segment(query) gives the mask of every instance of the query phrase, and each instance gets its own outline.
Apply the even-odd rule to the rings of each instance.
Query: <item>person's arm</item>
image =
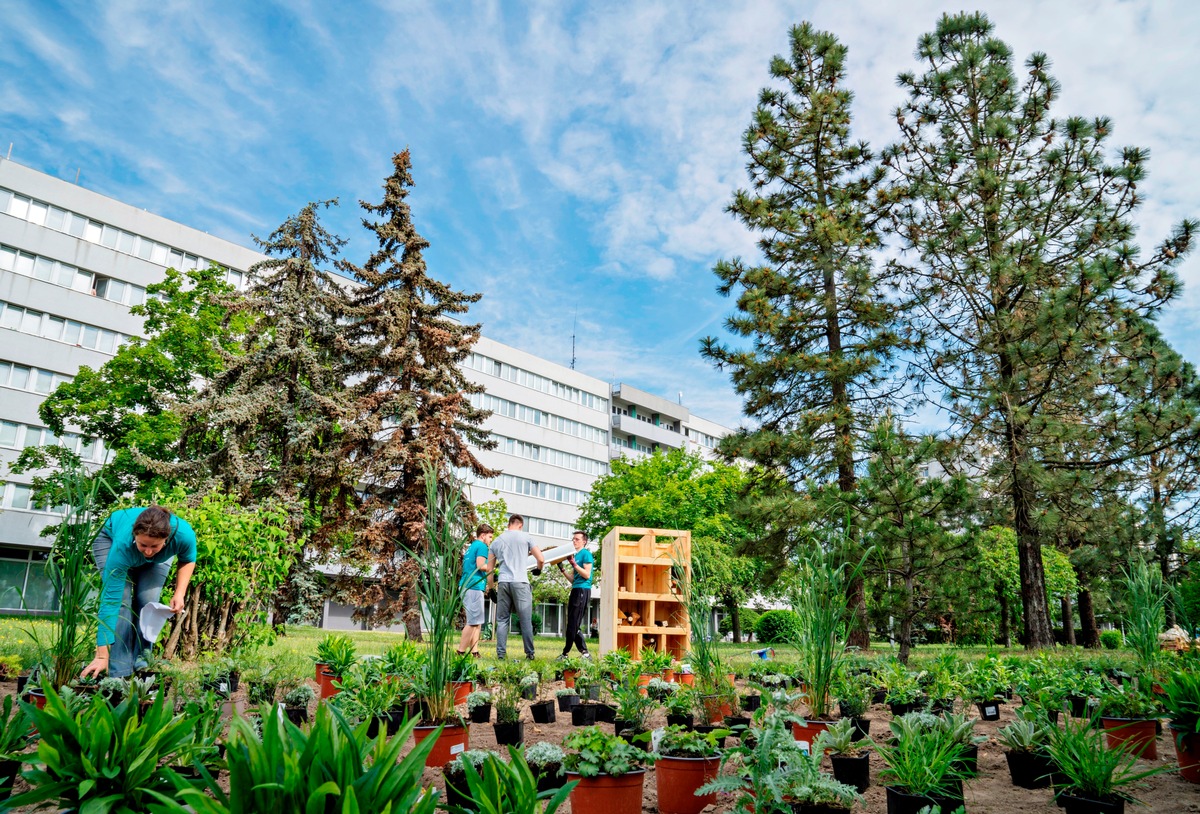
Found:
[[[193,561],[179,565],[177,572],[176,588],[170,603],[170,608],[173,613],[177,614],[183,610],[185,605],[186,592],[191,578],[197,564]]]
[[[127,568],[121,563],[112,561],[117,552],[110,549],[108,563],[103,578],[99,601],[97,639],[97,645],[93,661],[81,673],[81,677],[93,676],[97,677],[108,669],[109,657],[109,649],[115,638],[115,630],[124,594],[124,587],[127,580]]]
[[[490,549],[487,561],[487,566],[486,570],[489,572],[493,572],[495,570],[497,563],[496,555],[494,549]]]
[[[535,559],[539,571],[544,567],[545,563],[544,557],[538,546],[534,545],[531,548],[530,552]]]
[[[574,571],[583,579],[586,580],[590,579],[592,564],[591,562],[581,564],[577,561],[572,563]]]
[[[487,574],[490,570],[489,558],[485,558],[481,555],[476,557],[476,561],[475,566],[478,571]]]

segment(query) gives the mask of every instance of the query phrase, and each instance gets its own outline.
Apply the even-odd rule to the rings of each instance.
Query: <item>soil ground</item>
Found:
[[[976,732],[989,738],[979,749],[979,776],[965,784],[967,814],[1051,814],[1060,810],[1054,804],[1050,790],[1027,790],[1012,785],[1003,751],[995,738],[996,732],[1014,718],[1012,705],[1005,705],[999,722],[978,722]],[[1190,784],[1173,772],[1149,778],[1133,790],[1133,794],[1146,805],[1128,810],[1171,814],[1200,813],[1200,785]],[[554,724],[536,724],[525,708],[525,741],[528,746],[544,740],[559,744],[572,729],[569,714],[559,713]],[[867,808],[855,810],[869,814],[885,814],[886,806],[884,789],[877,784],[881,761],[873,754],[871,760],[872,785],[865,794]],[[470,747],[474,749],[498,749],[491,724],[475,724],[471,726]],[[1160,736],[1157,745],[1159,760],[1141,762],[1144,766],[1174,766],[1176,758],[1172,740]],[[653,769],[646,772],[643,795],[643,813],[652,814],[658,811]],[[886,707],[875,706],[868,715],[873,735],[878,736],[885,734],[891,716]],[[441,790],[444,786],[441,770],[426,769],[425,781]],[[731,798],[719,801],[710,811],[715,814],[734,811]],[[0,682],[0,695],[15,694],[15,682]],[[650,720],[653,727],[665,726],[665,715],[660,709]],[[557,681],[549,690],[548,697],[554,698],[554,691],[564,686]],[[18,779],[16,788],[17,794],[27,787]],[[14,809],[22,814],[33,809]],[[570,812],[569,804],[559,812]],[[600,724],[608,730],[612,724]]]

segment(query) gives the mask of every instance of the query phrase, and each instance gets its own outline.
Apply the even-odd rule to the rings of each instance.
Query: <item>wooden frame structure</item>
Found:
[[[635,659],[640,659],[642,647],[651,647],[658,652],[667,652],[677,659],[684,658],[690,646],[690,629],[686,611],[679,595],[680,585],[690,584],[691,568],[691,531],[617,527],[604,537],[601,546],[602,573],[599,630],[599,651],[600,655],[619,648],[627,650]],[[683,574],[672,571],[679,568],[685,569]]]

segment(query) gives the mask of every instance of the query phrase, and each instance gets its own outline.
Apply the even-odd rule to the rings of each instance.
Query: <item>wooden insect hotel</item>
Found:
[[[690,629],[685,606],[680,595],[681,587],[689,584],[691,573],[691,532],[687,531],[616,527],[604,538],[601,545],[602,570],[599,635],[599,652],[603,654],[614,649],[624,649],[639,660],[643,648],[669,653],[676,659],[682,659],[690,647]]]

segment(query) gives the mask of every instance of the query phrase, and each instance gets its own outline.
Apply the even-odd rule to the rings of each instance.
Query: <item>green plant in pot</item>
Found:
[[[566,753],[563,764],[569,781],[578,781],[578,785],[570,793],[572,811],[581,814],[589,812],[607,812],[611,814],[640,814],[642,807],[642,796],[646,764],[653,762],[655,755],[631,745],[621,737],[607,734],[598,727],[584,727],[569,733],[562,743]]]
[[[467,698],[468,713],[472,723],[486,723],[490,721],[492,708],[493,694],[486,690],[478,690],[470,693]]]
[[[887,789],[890,810],[910,810],[914,812],[927,805],[939,805],[943,811],[953,811],[963,804],[963,780],[962,759],[966,747],[946,731],[936,716],[914,713],[892,721],[891,727],[895,737],[893,744],[876,743],[875,748],[886,767],[879,774]]]
[[[1135,561],[1125,574],[1126,603],[1125,624],[1125,639],[1128,646],[1136,655],[1139,675],[1149,676],[1154,673],[1163,656],[1159,638],[1165,627],[1166,605],[1168,593],[1159,570],[1151,567],[1142,560]]]
[[[1139,770],[1137,754],[1127,750],[1107,748],[1101,733],[1086,719],[1066,719],[1048,730],[1047,753],[1056,770],[1056,792],[1059,802],[1068,814],[1121,814],[1127,801],[1137,801],[1126,789],[1136,782],[1171,769],[1165,766]]]
[[[495,683],[492,693],[492,700],[496,716],[494,729],[498,745],[520,745],[524,739],[524,724],[521,719],[522,681],[526,674],[521,664],[517,662],[503,662],[494,671],[492,679]]]
[[[668,726],[657,746],[658,759],[655,765],[655,777],[659,814],[696,814],[716,801],[715,791],[699,796],[696,790],[716,779],[720,764],[721,749],[718,742],[728,731],[720,730],[703,733],[677,726]]]
[[[488,755],[480,766],[468,763],[463,767],[468,787],[465,806],[450,808],[451,814],[553,814],[566,800],[574,787],[574,783],[539,793],[538,777],[521,752],[509,746],[510,759],[507,763],[497,755]]]
[[[1013,785],[1029,789],[1045,788],[1049,786],[1054,767],[1048,756],[1049,730],[1052,725],[1045,713],[1035,707],[1022,707],[1018,712],[1018,719],[997,731],[997,739],[1005,749],[1005,755]]]
[[[1163,683],[1162,701],[1166,712],[1170,717],[1170,730],[1176,748],[1181,777],[1190,782],[1200,784],[1200,669],[1181,669],[1169,676]]]
[[[816,754],[829,753],[834,779],[841,783],[851,786],[861,794],[870,786],[869,759],[868,749],[872,746],[872,741],[857,739],[858,731],[853,719],[843,718],[828,727],[817,739],[813,746],[813,750]]]
[[[546,741],[542,741],[524,748],[524,758],[537,780],[537,788],[540,793],[560,788],[566,783],[563,762],[565,758],[565,751],[556,744]]]
[[[845,603],[845,586],[861,571],[862,563],[849,569],[845,562],[835,563],[833,555],[816,548],[797,563],[796,583],[801,587],[792,594],[793,607],[799,620],[798,635],[794,642],[799,654],[798,667],[806,679],[805,702],[808,707],[810,720],[831,721],[830,696],[844,656],[848,631]]]
[[[468,766],[478,772],[489,758],[499,757],[495,751],[480,749],[462,751],[443,766],[442,771],[446,789],[445,801],[450,812],[464,808],[472,803],[467,775]]]
[[[685,685],[681,685],[664,699],[664,706],[666,710],[668,725],[675,725],[690,729],[695,721],[692,712],[696,703],[696,693],[693,688]]]
[[[870,722],[866,717],[873,692],[873,682],[870,674],[856,673],[848,674],[843,671],[834,685],[834,693],[838,701],[841,715],[852,722],[855,740],[860,740],[869,734]]]
[[[641,670],[643,675],[652,676],[659,675],[671,669],[673,659],[669,652],[659,652],[652,648],[643,648],[640,654]]]
[[[462,484],[452,478],[440,483],[438,469],[427,461],[422,467],[426,493],[425,548],[418,552],[409,552],[418,563],[417,591],[429,626],[426,635],[424,682],[420,693],[426,717],[413,735],[419,740],[432,736],[438,739],[429,756],[430,765],[442,765],[448,761],[451,751],[469,746],[469,728],[455,712],[455,698],[452,686],[455,622],[461,606],[463,591],[456,578],[461,568],[461,540],[468,539],[462,509]]]
[[[919,674],[911,671],[899,661],[894,660],[881,666],[875,676],[875,680],[885,691],[885,701],[890,705],[894,715],[901,715],[923,705],[924,695],[920,685]]]
[[[32,725],[27,714],[14,696],[5,696],[0,711],[0,765],[0,802],[8,798],[13,786],[13,782],[20,771],[21,764],[25,757],[22,753],[28,746],[34,736]]]
[[[719,722],[724,716],[732,713],[732,705],[736,700],[736,691],[727,681],[728,671],[719,652],[718,643],[709,636],[708,623],[715,600],[703,591],[702,587],[706,582],[702,560],[696,560],[691,563],[690,576],[688,566],[680,561],[675,562],[672,570],[677,576],[680,604],[687,615],[690,632],[690,649],[687,655],[687,666],[694,678],[693,685],[697,691],[698,711],[702,712],[706,722]]]
[[[357,663],[341,680],[342,691],[331,702],[341,710],[348,720],[355,724],[367,722],[367,738],[374,738],[382,726],[390,736],[396,733],[405,715],[403,710],[397,708],[400,702],[396,684],[385,679],[376,661]]]
[[[643,694],[638,678],[640,673],[633,668],[621,681],[613,684],[611,691],[617,704],[616,720],[614,723],[615,733],[629,739],[646,731],[650,714],[657,706],[657,702],[647,694]]]
[[[296,725],[309,721],[309,707],[316,698],[316,692],[307,684],[300,684],[285,692],[282,699],[285,715]]]
[[[986,736],[974,735],[974,728],[977,720],[964,714],[949,713],[940,717],[939,725],[951,740],[963,746],[963,753],[958,767],[965,777],[975,777],[978,773],[978,746],[987,741]]]
[[[1131,684],[1110,685],[1100,699],[1101,722],[1105,730],[1110,748],[1120,748],[1132,751],[1146,759],[1157,760],[1156,729],[1162,709],[1159,699],[1149,688],[1142,689],[1143,683],[1136,681]]]

